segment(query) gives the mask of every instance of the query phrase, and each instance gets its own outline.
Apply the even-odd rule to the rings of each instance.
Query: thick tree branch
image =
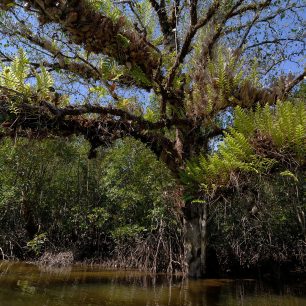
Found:
[[[143,128],[150,130],[155,130],[163,128],[170,128],[174,126],[187,126],[191,124],[193,120],[175,118],[169,119],[165,119],[154,122],[149,121],[140,116],[137,116],[125,110],[113,107],[106,107],[95,105],[90,105],[88,104],[80,106],[71,106],[63,108],[59,108],[52,104],[48,102],[44,101],[43,104],[55,115],[59,117],[68,116],[78,116],[87,114],[91,114],[110,115],[119,117],[125,120],[129,120],[134,122],[138,124]]]
[[[304,72],[299,75],[292,81],[286,86],[284,94],[286,95],[296,86],[301,82],[305,80],[306,74],[306,70],[305,68]]]
[[[182,162],[173,142],[163,135],[160,131],[160,126],[169,124],[167,122],[151,123],[144,120],[119,109],[115,109],[91,106],[87,105],[82,107],[58,108],[50,103],[44,102],[39,105],[33,105],[26,103],[18,104],[18,111],[12,111],[10,104],[13,97],[5,95],[0,95],[0,104],[1,124],[3,131],[0,136],[16,137],[17,136],[40,139],[53,136],[68,137],[74,135],[81,135],[90,142],[91,148],[89,155],[90,158],[95,156],[96,149],[100,146],[108,145],[123,137],[130,136],[141,141],[150,147],[154,153],[166,163],[173,174],[177,176]],[[96,118],[88,118],[81,115],[88,114],[99,114],[100,116]],[[153,131],[149,129],[153,127]]]
[[[284,87],[280,87],[276,86],[271,88],[258,88],[252,85],[251,82],[246,82],[238,88],[233,92],[233,100],[226,104],[220,105],[213,110],[214,111],[208,115],[210,116],[214,115],[224,110],[230,106],[232,107],[239,106],[243,108],[254,108],[258,103],[263,106],[267,104],[272,105],[276,103],[278,99],[284,100],[288,95],[292,89],[305,79],[306,73],[305,69],[304,72],[297,76],[292,81],[287,84],[284,84]]]
[[[138,33],[128,29],[127,23],[124,17],[120,17],[115,21],[99,12],[93,10],[85,0],[76,1],[70,0],[63,2],[37,0],[28,1],[39,11],[39,19],[42,24],[50,22],[58,23],[68,35],[71,41],[79,45],[83,45],[88,52],[102,53],[114,58],[121,64],[129,63],[133,66],[138,66],[146,75],[149,80],[153,80],[153,72],[157,67],[159,55],[156,51],[147,44],[143,37]]]
[[[100,115],[113,116],[114,120],[124,120],[137,125],[143,129],[150,130],[156,130],[164,128],[168,128],[169,129],[175,126],[189,126],[193,123],[192,119],[185,118],[185,119],[176,118],[164,119],[154,122],[149,121],[140,116],[135,115],[123,109],[112,107],[107,107],[96,105],[86,104],[78,106],[72,106],[72,105],[62,108],[57,106],[53,103],[46,101],[36,101],[35,93],[31,98],[32,104],[27,103],[28,97],[13,89],[0,85],[0,93],[3,93],[2,99],[5,103],[3,109],[8,109],[8,101],[13,100],[16,95],[19,97],[19,105],[17,109],[29,111],[45,113],[47,109],[51,114],[57,118],[64,118],[65,116],[78,117],[88,114],[96,114]],[[22,99],[25,101],[21,103]]]
[[[118,96],[113,90],[109,82],[114,83],[118,86],[130,86],[135,83],[132,77],[125,75],[120,77],[115,80],[110,80],[105,77],[100,70],[89,61],[77,54],[73,56],[68,56],[58,47],[48,39],[44,37],[40,37],[36,35],[28,29],[24,29],[18,30],[14,33],[45,50],[58,62],[54,63],[49,63],[44,61],[43,65],[50,68],[64,70],[79,76],[80,77],[87,80],[92,80],[101,82],[107,88],[110,95],[116,100],[118,100]],[[151,88],[142,84],[140,87],[148,90]]]

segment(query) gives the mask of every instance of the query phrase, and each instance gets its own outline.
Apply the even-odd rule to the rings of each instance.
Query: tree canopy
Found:
[[[300,65],[305,43],[303,36],[302,17],[305,6],[302,1],[278,1],[274,0],[252,1],[245,0],[225,1],[179,1],[150,0],[138,1],[85,0],[77,1],[7,1],[1,1],[1,53],[2,69],[0,78],[2,135],[35,137],[82,135],[91,143],[90,156],[94,156],[97,147],[108,144],[127,135],[145,142],[165,162],[176,176],[187,160],[201,151],[207,151],[211,140],[224,133],[224,125],[220,119],[234,107],[252,108],[258,105],[273,104],[278,100],[284,99],[293,88],[304,79],[305,73]],[[289,73],[288,68],[295,64],[295,75]],[[282,72],[287,69],[287,75]]]

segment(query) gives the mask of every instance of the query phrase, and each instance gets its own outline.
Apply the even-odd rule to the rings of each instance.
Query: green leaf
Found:
[[[290,177],[291,178],[296,182],[298,182],[298,178],[290,171],[288,170],[284,170],[286,171],[283,171],[279,174],[282,176]]]

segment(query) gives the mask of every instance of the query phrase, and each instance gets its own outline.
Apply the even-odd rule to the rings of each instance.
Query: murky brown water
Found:
[[[183,280],[179,277],[172,277],[172,279],[159,275],[155,277],[142,273],[130,271],[108,271],[102,270],[97,267],[85,267],[75,266],[67,270],[55,269],[50,270],[25,263],[18,263],[0,262],[0,306],[92,306],[96,305],[107,306],[217,306],[234,306],[238,305],[245,306],[306,306],[306,283],[301,283],[294,287],[284,286],[276,288],[264,285],[253,280],[236,281],[232,280]]]

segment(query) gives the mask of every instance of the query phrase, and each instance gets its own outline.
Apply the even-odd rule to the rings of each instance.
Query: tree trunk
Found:
[[[201,276],[205,276],[206,274],[207,255],[208,237],[207,225],[208,219],[208,205],[207,203],[203,203],[203,208],[202,206],[203,211],[199,218],[201,238],[201,251],[200,260]]]
[[[184,245],[189,277],[197,278],[204,277],[207,275],[207,259],[208,237],[208,204],[200,200],[198,203],[186,203],[183,209],[184,219]],[[208,138],[203,136],[201,140],[198,139],[201,134],[200,127],[195,126],[192,130],[188,129],[177,128],[175,142],[173,143],[174,147],[172,151],[176,152],[174,160],[165,158],[165,156],[161,154],[161,158],[172,172],[180,184],[180,170],[184,169],[185,161],[198,154],[197,150],[205,148],[208,152]],[[201,142],[199,146],[195,146],[197,142]]]
[[[195,204],[187,203],[184,209],[184,213],[185,245],[186,259],[188,266],[188,273],[190,277],[198,278],[206,276],[207,254],[208,238],[207,224],[208,220],[208,205],[205,203],[193,203]]]

